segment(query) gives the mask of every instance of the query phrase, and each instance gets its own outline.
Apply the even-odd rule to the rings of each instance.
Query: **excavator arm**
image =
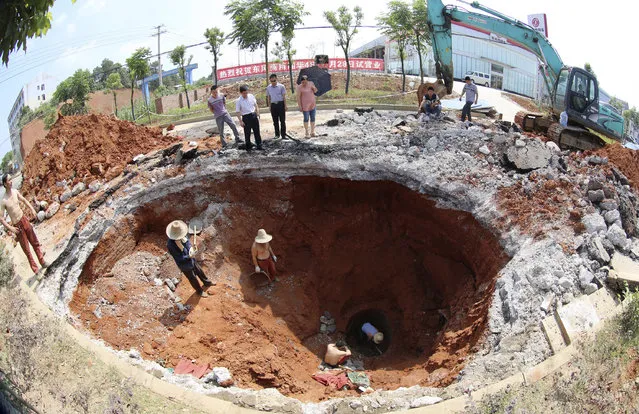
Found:
[[[438,79],[444,82],[448,93],[452,93],[453,83],[452,32],[451,28],[452,22],[488,34],[494,34],[502,38],[506,38],[509,42],[531,52],[537,56],[542,66],[542,73],[550,95],[563,65],[562,60],[547,38],[526,24],[481,5],[477,2],[469,3],[472,7],[485,12],[493,16],[470,12],[455,6],[444,6],[441,0],[427,0],[428,22],[432,35],[432,43]]]

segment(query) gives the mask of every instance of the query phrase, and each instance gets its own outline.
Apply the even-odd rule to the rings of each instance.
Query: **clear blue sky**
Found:
[[[147,46],[156,54],[158,40],[152,36],[152,26],[163,24],[168,32],[162,36],[162,50],[166,51],[179,44],[192,44],[204,41],[203,33],[206,28],[216,26],[229,33],[232,25],[222,12],[227,0],[183,0],[178,2],[165,0],[144,1],[136,0],[79,0],[73,5],[70,0],[57,0],[52,10],[53,26],[44,38],[29,40],[27,52],[17,52],[12,55],[8,66],[0,69],[0,155],[10,150],[9,134],[6,120],[15,99],[22,86],[41,72],[49,73],[61,81],[80,68],[93,69],[106,57],[121,63],[138,47]],[[482,4],[524,21],[529,13],[547,13],[550,39],[567,65],[581,66],[587,61],[591,63],[604,89],[630,102],[630,106],[639,105],[639,83],[631,81],[638,58],[634,56],[633,43],[639,4],[622,0],[605,2],[590,0],[575,1],[557,0],[515,1],[509,0],[483,0]],[[363,2],[333,0],[313,1],[305,0],[304,4],[310,15],[305,18],[304,25],[309,26],[327,25],[321,12],[335,9],[343,4],[351,7],[359,3],[364,9],[364,25],[374,25],[377,16],[385,11],[386,1],[370,0]],[[298,58],[307,58],[318,52],[338,57],[340,51],[334,47],[335,37],[331,29],[299,30],[294,43]],[[240,63],[262,61],[261,52],[238,51],[234,44],[223,47],[221,66],[237,64],[239,56]],[[211,73],[212,55],[201,46],[188,49],[200,67],[194,74],[195,80]],[[373,29],[362,29],[355,39],[355,47],[375,38],[379,34]],[[163,65],[165,69],[172,66],[164,56]],[[443,1],[467,7],[471,7],[454,1]]]

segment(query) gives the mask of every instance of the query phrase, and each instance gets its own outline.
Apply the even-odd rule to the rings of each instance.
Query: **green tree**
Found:
[[[33,0],[29,1],[0,1],[0,26],[1,30],[0,43],[0,56],[5,66],[8,64],[10,54],[14,51],[22,49],[26,51],[27,47],[27,40],[36,37],[42,37],[51,28],[52,14],[48,11],[54,5],[54,0]],[[76,0],[71,0],[73,4]]]
[[[1,169],[3,173],[9,173],[12,171],[13,167],[13,153],[14,152],[10,151],[4,155],[0,164],[0,169]]]
[[[287,12],[282,17],[282,27],[281,29],[282,41],[280,46],[282,50],[282,54],[286,56],[288,63],[290,86],[291,94],[295,93],[292,69],[293,61],[293,57],[297,52],[292,46],[294,35],[295,26],[301,23],[303,17],[309,14],[309,13],[302,10],[298,4],[291,3],[287,7]]]
[[[221,47],[225,41],[225,37],[224,33],[218,27],[214,27],[205,30],[204,36],[209,44],[206,48],[210,50],[213,56],[214,65],[213,72],[213,83],[217,84],[218,80],[217,78],[218,60],[221,55]]]
[[[412,36],[412,12],[410,6],[402,1],[398,0],[394,0],[387,4],[387,8],[388,12],[383,14],[378,17],[378,24],[383,27],[382,32],[392,40],[396,42],[400,58],[402,75],[402,92],[405,92],[406,79],[404,62],[406,55],[406,48]]]
[[[123,88],[123,87],[119,73],[115,72],[110,74],[106,80],[105,87],[106,85],[106,93],[110,92],[113,94],[114,104],[114,108],[116,117],[118,116],[117,97],[117,90]]]
[[[308,13],[304,11],[303,4],[289,0],[239,0],[233,2],[229,2],[225,8],[225,14],[230,16],[233,23],[233,30],[229,36],[232,41],[237,43],[240,47],[254,51],[261,47],[265,49],[266,77],[267,83],[269,75],[268,64],[269,60],[268,46],[271,33],[282,31],[285,25],[302,23],[302,17]]]
[[[609,104],[619,111],[621,114],[624,110],[624,103],[616,97],[614,96],[610,98]]]
[[[21,129],[27,124],[33,120],[36,116],[36,112],[31,109],[28,105],[26,105],[22,108],[21,112],[20,117],[17,124],[19,129]]]
[[[591,64],[588,62],[587,61],[584,65],[584,69],[591,74],[596,77],[596,75],[593,69],[592,68]]]
[[[363,14],[361,9],[359,6],[355,6],[352,14],[344,5],[338,8],[337,12],[329,11],[325,11],[324,14],[325,19],[330,23],[336,32],[338,37],[336,45],[342,48],[346,60],[347,74],[346,79],[345,94],[348,94],[350,79],[350,69],[349,52],[353,36],[358,32],[357,28],[361,25]]]
[[[625,120],[625,131],[630,131],[631,127],[630,129],[631,123],[634,130],[635,129],[639,127],[639,111],[637,111],[636,107],[632,107],[631,109],[623,111],[623,116]]]
[[[272,54],[280,61],[284,61],[285,57],[288,62],[289,75],[290,85],[290,90],[293,95],[295,93],[293,76],[292,71],[292,64],[293,60],[292,57],[296,54],[296,50],[292,48],[292,40],[293,36],[292,32],[282,32],[282,42],[275,42],[275,48]]]
[[[114,62],[106,58],[101,62],[100,66],[95,67],[92,72],[95,90],[102,90],[108,87],[106,85],[109,76],[113,73],[117,73],[120,78],[121,83],[122,79],[121,73],[123,66],[119,63]]]
[[[53,102],[57,103],[64,103],[60,110],[63,115],[70,115],[87,113],[87,109],[86,102],[87,102],[91,91],[92,78],[91,71],[79,69],[70,77],[61,82],[56,89],[53,95]]]
[[[186,79],[186,68],[191,62],[193,58],[193,55],[190,55],[187,60],[186,55],[186,49],[184,45],[181,45],[174,48],[170,54],[170,58],[173,64],[177,65],[182,84],[186,98],[187,104],[187,108],[190,109],[190,102],[188,94]]]
[[[425,48],[431,43],[430,30],[427,23],[427,6],[425,0],[414,0],[412,6],[412,32],[411,43],[416,48],[418,55],[420,70],[420,82],[423,83],[424,74],[423,63],[423,56],[425,53]]]
[[[130,57],[126,59],[126,64],[129,70],[129,74],[131,81],[131,99],[130,97],[132,118],[135,122],[135,114],[133,98],[134,94],[134,89],[137,81],[142,79],[150,74],[150,69],[148,60],[151,55],[151,52],[149,48],[138,48]]]

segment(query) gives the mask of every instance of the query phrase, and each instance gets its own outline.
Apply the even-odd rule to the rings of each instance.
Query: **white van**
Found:
[[[468,71],[465,76],[469,76],[476,85],[481,85],[486,87],[490,87],[490,75],[485,73],[474,71]]]

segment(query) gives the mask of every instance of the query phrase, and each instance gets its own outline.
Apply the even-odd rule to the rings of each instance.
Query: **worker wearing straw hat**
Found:
[[[255,271],[258,272],[263,271],[267,273],[269,277],[275,277],[277,272],[275,266],[277,259],[269,243],[272,239],[272,235],[270,235],[263,229],[259,229],[251,249],[253,262],[255,266]]]
[[[169,252],[173,257],[178,267],[187,278],[196,292],[202,297],[209,297],[204,289],[213,284],[206,276],[198,263],[193,257],[197,250],[191,243],[188,238],[188,227],[186,223],[180,220],[175,220],[168,225],[166,229],[166,233],[168,237],[167,246]],[[199,283],[198,278],[202,281],[203,287]]]

